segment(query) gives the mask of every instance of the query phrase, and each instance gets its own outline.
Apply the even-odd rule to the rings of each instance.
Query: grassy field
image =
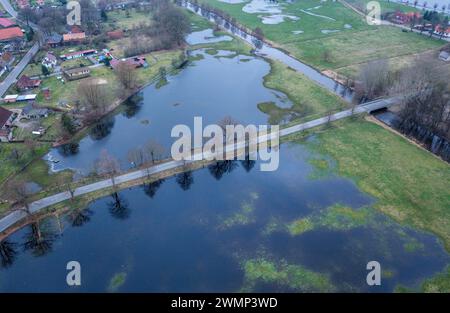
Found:
[[[330,156],[337,161],[337,170],[339,175],[352,178],[356,182],[360,189],[377,198],[374,208],[386,214],[401,223],[413,226],[438,235],[443,241],[447,250],[450,251],[450,200],[450,191],[448,187],[450,182],[450,166],[428,152],[410,143],[403,138],[375,124],[361,120],[347,120],[336,124],[337,126],[321,133],[317,134],[317,140],[309,144],[313,150]]]
[[[220,2],[216,0],[202,0],[202,2],[221,9],[237,19],[241,23],[251,29],[259,27],[263,30],[266,38],[303,61],[316,67],[321,70],[330,69],[342,73],[354,73],[345,71],[345,67],[358,65],[375,59],[396,57],[401,58],[406,56],[442,46],[444,42],[411,33],[405,33],[393,26],[369,26],[360,15],[339,3],[330,1],[323,3],[318,0],[306,0],[293,3],[283,3],[283,13],[299,17],[298,21],[287,20],[279,24],[273,25],[263,24],[258,16],[263,14],[251,14],[243,12],[242,8],[247,4],[229,4]],[[304,13],[303,11],[323,16],[319,17]],[[300,34],[294,34],[293,31],[304,31]],[[337,31],[332,33],[323,33],[328,30]],[[325,57],[325,52],[329,53],[329,57]]]
[[[339,97],[316,84],[302,74],[291,69],[280,62],[276,61],[271,61],[271,70],[268,75],[264,77],[264,85],[269,88],[275,89],[281,91],[286,94],[293,103],[293,107],[285,109],[280,108],[269,103],[261,103],[259,106],[260,110],[270,115],[270,122],[277,124],[288,115],[290,123],[291,121],[313,115],[321,115],[332,110],[342,109],[346,107],[346,103]]]
[[[116,10],[108,12],[107,13],[108,18],[105,24],[113,24],[109,26],[113,29],[123,29],[125,30],[132,29],[142,23],[147,23],[151,22],[151,15],[147,13],[137,11],[133,9],[129,11],[128,15],[126,10]]]

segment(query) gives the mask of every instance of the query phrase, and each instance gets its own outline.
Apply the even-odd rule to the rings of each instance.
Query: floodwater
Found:
[[[319,174],[308,160],[312,158],[328,159],[313,153],[304,143],[291,143],[280,146],[280,168],[273,172],[261,172],[257,163],[239,161],[214,164],[210,167],[153,184],[136,187],[97,200],[89,204],[87,209],[75,211],[59,218],[52,217],[19,230],[1,243],[0,292],[38,291],[43,292],[175,292],[294,291],[359,291],[370,292],[393,291],[397,285],[415,288],[424,279],[443,269],[450,259],[439,241],[433,236],[402,227],[375,212],[363,223],[353,224],[344,218],[325,218],[313,228],[296,235],[288,232],[288,225],[297,219],[320,215],[335,204],[351,208],[353,212],[360,212],[371,206],[375,200],[363,193],[349,180],[330,174]],[[374,260],[382,265],[382,286],[369,287],[366,283],[367,263]],[[69,261],[78,261],[81,266],[81,287],[69,287],[66,283],[66,266]]]
[[[202,116],[204,126],[218,122],[227,117],[244,124],[267,124],[269,117],[258,109],[258,103],[271,101],[282,107],[290,107],[292,104],[285,94],[263,86],[263,77],[269,73],[270,65],[264,59],[234,54],[227,51],[218,51],[218,55],[211,55],[201,50],[192,53],[202,58],[175,76],[168,78],[170,83],[158,89],[153,85],[149,86],[122,106],[122,113],[105,117],[91,130],[90,134],[77,143],[51,150],[46,159],[60,161],[56,164],[50,161],[53,171],[69,168],[85,173],[90,170],[103,149],[119,159],[123,168],[128,168],[127,153],[132,149],[153,140],[166,148],[166,153],[170,153],[170,146],[178,138],[171,138],[171,129],[178,124],[185,124],[192,128],[194,116]],[[191,39],[196,38],[201,41],[203,36],[194,34]]]

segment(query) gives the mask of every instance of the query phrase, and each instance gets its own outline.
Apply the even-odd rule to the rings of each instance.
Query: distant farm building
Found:
[[[8,28],[0,29],[0,42],[6,42],[18,39],[22,39],[24,36],[24,34],[20,27],[12,27],[10,28]]]
[[[75,68],[62,71],[68,80],[75,80],[85,78],[90,76],[90,69],[86,67],[78,67],[80,68]]]
[[[17,87],[21,90],[26,90],[36,88],[40,86],[41,82],[41,80],[37,79],[32,79],[26,75],[23,75],[17,82]]]
[[[0,129],[6,129],[10,127],[13,119],[14,117],[13,112],[10,111],[2,107],[0,107]]]
[[[115,40],[120,39],[124,37],[124,32],[121,30],[115,30],[117,31],[113,31],[107,32],[107,35],[110,40]]]
[[[74,52],[69,53],[61,55],[60,58],[63,60],[69,60],[84,57],[97,53],[97,50],[91,49],[90,50],[86,50]]]
[[[11,141],[12,137],[12,134],[10,130],[11,125],[14,118],[14,113],[2,107],[0,107],[0,142],[6,142]]]
[[[53,54],[49,52],[43,59],[41,64],[49,69],[53,69],[57,64],[57,58]]]
[[[46,108],[36,107],[31,103],[24,107],[22,111],[22,116],[23,118],[32,119],[38,119],[48,117],[49,113],[50,115],[50,110]]]
[[[86,40],[86,35],[83,31],[82,33],[74,33],[64,34],[63,37],[63,43],[81,43]]]
[[[45,42],[47,46],[53,48],[58,46],[61,45],[63,38],[60,34],[54,33],[49,34],[51,35],[46,35],[45,38]]]
[[[13,21],[8,18],[2,18],[4,17],[0,18],[0,27],[5,28],[11,27],[16,25]]]
[[[110,61],[110,64],[113,69],[116,69],[118,65],[122,63],[126,63],[134,67],[135,68],[148,67],[148,64],[145,57],[134,57],[122,60],[114,59]]]

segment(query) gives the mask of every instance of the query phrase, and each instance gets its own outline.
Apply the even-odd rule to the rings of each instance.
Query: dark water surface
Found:
[[[170,136],[172,128],[178,124],[185,124],[192,128],[194,116],[202,116],[204,125],[218,122],[226,117],[230,117],[243,124],[267,124],[268,116],[257,109],[257,103],[272,101],[281,107],[289,107],[293,105],[283,93],[263,87],[263,77],[269,73],[271,65],[262,59],[245,56],[232,56],[226,51],[219,51],[219,56],[212,56],[201,51],[196,51],[202,58],[175,76],[169,78],[170,83],[158,89],[153,85],[147,87],[141,93],[123,105],[123,114],[106,117],[92,130],[90,134],[81,140],[76,148],[72,150],[65,147],[52,150],[45,158],[59,160],[58,164],[51,164],[54,171],[69,168],[85,172],[89,170],[104,148],[121,161],[124,168],[129,167],[126,156],[129,150],[145,143],[151,138],[165,147],[168,154],[175,139]],[[245,58],[245,62],[240,61]]]
[[[316,288],[303,287],[302,278],[295,278],[298,285],[294,288],[282,279],[264,279],[265,268],[246,273],[244,269],[249,260],[299,266],[309,271],[328,277],[331,291],[392,291],[397,284],[416,286],[423,279],[443,269],[449,261],[449,257],[435,237],[404,228],[375,213],[368,223],[343,229],[327,226],[317,227],[300,235],[291,235],[287,230],[287,225],[294,220],[314,215],[337,203],[355,210],[362,210],[374,203],[374,199],[360,192],[351,181],[330,174],[318,176],[307,160],[315,157],[303,144],[292,144],[281,145],[280,169],[274,172],[260,172],[258,164],[232,162],[199,170],[190,174],[168,179],[158,184],[137,187],[119,192],[117,196],[108,196],[92,202],[82,215],[69,214],[59,219],[49,218],[34,226],[28,226],[12,235],[1,244],[11,247],[8,260],[4,258],[0,272],[0,291],[72,291],[185,292],[240,291],[245,286],[252,291],[322,291]],[[366,263],[372,260],[380,261],[383,273],[382,286],[373,288],[366,285]],[[80,262],[82,271],[82,286],[75,288],[66,286],[66,263],[73,260]]]

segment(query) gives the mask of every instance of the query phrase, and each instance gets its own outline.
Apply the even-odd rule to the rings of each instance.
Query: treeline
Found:
[[[227,29],[233,33],[240,33],[241,36],[245,38],[249,32],[253,38],[253,41],[256,47],[259,48],[264,40],[264,36],[263,32],[261,28],[257,27],[253,30],[249,30],[243,25],[238,22],[235,18],[231,16],[226,12],[220,9],[211,6],[205,3],[200,3],[196,0],[188,1],[192,6],[193,10],[209,20],[213,19],[216,24],[222,26]],[[175,4],[182,6],[186,6],[187,2],[183,0],[175,0]]]
[[[136,55],[158,50],[162,50],[176,48],[184,44],[184,38],[190,31],[190,23],[188,17],[181,9],[176,7],[169,0],[156,0],[151,2],[151,9],[153,17],[152,23],[142,23],[132,31],[129,44],[125,50],[127,56]]]
[[[399,115],[400,119],[399,130],[406,134],[414,137],[433,150],[437,140],[447,146],[450,139],[450,69],[434,56],[420,56],[408,66],[400,70],[394,71],[387,60],[374,61],[367,64],[361,70],[355,86],[355,102],[359,103],[386,96],[399,98],[400,110]],[[449,151],[445,151],[444,159],[450,158]],[[447,143],[443,143],[444,139]]]

